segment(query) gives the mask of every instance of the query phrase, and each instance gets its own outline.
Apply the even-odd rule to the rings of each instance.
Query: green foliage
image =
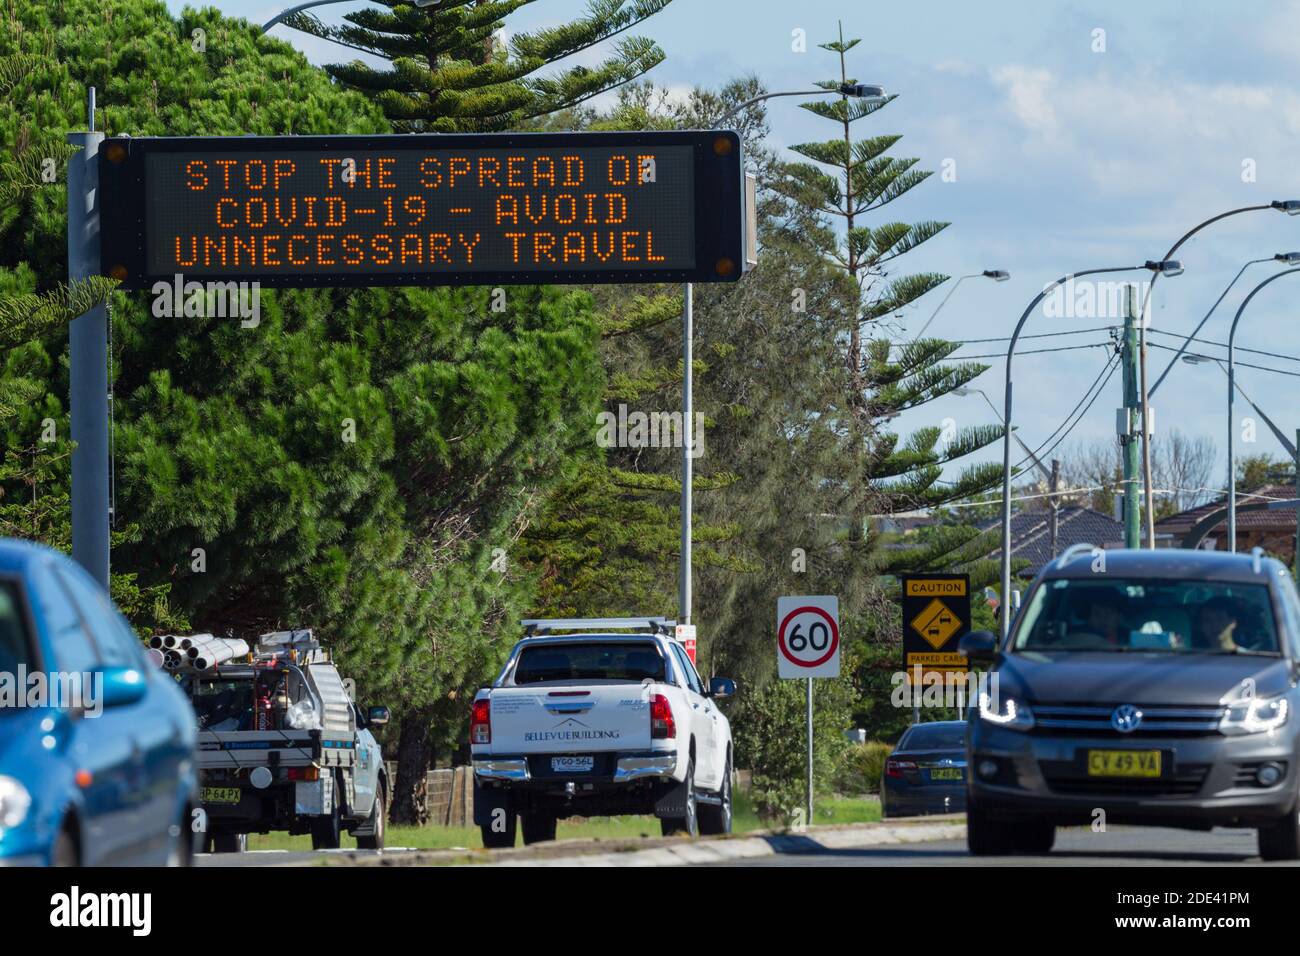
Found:
[[[737,766],[752,769],[752,795],[756,809],[763,818],[790,821],[798,808],[805,806],[807,769],[806,692],[804,680],[776,680],[739,698],[731,719]],[[850,746],[843,733],[851,727],[851,710],[857,691],[851,678],[814,680],[814,784],[816,792],[831,792]],[[854,672],[852,658],[845,661],[845,674]]]
[[[285,25],[390,62],[390,69],[376,69],[358,60],[326,67],[344,87],[361,91],[380,105],[399,130],[434,132],[510,130],[544,115],[568,109],[639,77],[660,63],[665,55],[654,41],[625,33],[665,7],[671,0],[589,0],[586,11],[575,20],[529,32],[514,32],[505,46],[499,39],[510,15],[534,0],[446,0],[421,10],[408,0],[375,0],[376,5],[345,15],[346,26],[327,25],[307,11],[285,19]],[[594,49],[608,40],[613,53],[594,65],[562,66],[543,76],[541,71],[568,58]]]
[[[846,750],[836,778],[836,789],[841,793],[848,794],[879,793],[886,760],[894,748],[892,744],[870,740],[860,744],[850,744]]]

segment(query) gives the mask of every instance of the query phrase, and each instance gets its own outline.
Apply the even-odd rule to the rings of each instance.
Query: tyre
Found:
[[[555,815],[547,812],[532,812],[522,815],[522,833],[524,845],[531,845],[536,843],[554,841],[557,829],[557,819]]]
[[[485,824],[480,826],[482,840],[484,847],[489,849],[512,848],[516,843],[517,817],[514,813],[504,812],[505,821],[501,829],[491,824]]]
[[[51,855],[51,865],[55,867],[75,867],[79,865],[79,857],[75,840],[69,829],[65,826],[59,833],[55,840]]]
[[[366,835],[357,835],[356,842],[359,849],[379,850],[384,848],[384,844],[386,821],[386,796],[385,789],[381,784],[377,789],[375,798],[370,817],[366,829],[370,832]]]
[[[216,831],[210,834],[211,852],[216,853],[241,853],[247,850],[247,834]]]
[[[1300,859],[1300,812],[1295,809],[1271,825],[1258,828],[1258,844],[1260,856],[1265,860],[1293,860]]]
[[[313,850],[338,849],[341,844],[341,815],[339,807],[336,802],[332,813],[328,815],[316,816],[311,818],[310,829]]]
[[[966,816],[967,820],[967,839],[968,851],[975,856],[1005,855],[1013,852],[1015,845],[1012,839],[1013,834],[1008,824],[993,820],[984,809],[975,805],[968,800]]]
[[[695,838],[699,833],[699,825],[698,806],[696,798],[694,774],[695,766],[693,756],[688,761],[685,782],[686,797],[685,802],[685,816],[678,818],[665,818],[661,820],[661,831],[664,836],[684,834],[691,838]]]
[[[1046,854],[1050,852],[1054,844],[1055,834],[1055,826],[1049,822],[1029,821],[1010,824],[1012,831],[1012,840],[1016,851],[1024,853],[1037,854]]]
[[[724,835],[732,832],[733,817],[732,802],[732,771],[730,758],[728,758],[722,785],[718,794],[721,800],[721,804],[701,804],[698,809],[700,833],[704,835]]]

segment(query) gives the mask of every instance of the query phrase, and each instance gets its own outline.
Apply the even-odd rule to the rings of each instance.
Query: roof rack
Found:
[[[660,616],[651,617],[602,618],[525,619],[520,622],[527,636],[553,633],[560,630],[571,631],[605,631],[613,629],[622,629],[665,634],[672,637],[675,632],[676,622]]]

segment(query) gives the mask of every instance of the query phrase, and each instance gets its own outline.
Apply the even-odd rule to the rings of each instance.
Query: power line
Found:
[[[1118,352],[1103,370],[1102,375],[1097,376],[1101,385],[1094,390],[1090,387],[1091,398],[1087,398],[1088,393],[1084,393],[1087,403],[1078,414],[1073,421],[1044,453],[1041,444],[1035,452],[1035,456],[1050,455],[1069,435],[1093,406],[1105,389],[1114,373],[1121,363]],[[1029,458],[1025,458],[1015,466],[1018,470]],[[1051,440],[1050,435],[1048,440],[1043,443],[1044,445]],[[1067,422],[1071,416],[1067,415]],[[1101,380],[1103,374],[1105,380]],[[1076,410],[1080,406],[1076,405]]]
[[[1091,328],[1047,333],[1038,333],[1020,336],[1021,340],[1044,338],[1082,334],[1103,331],[1112,331],[1118,328],[1117,326],[1104,326]],[[1003,337],[960,340],[949,340],[962,344],[971,344],[1010,341],[1010,336]]]
[[[1293,356],[1269,351],[1239,346],[1234,346],[1236,351],[1257,354],[1294,362],[1300,362],[1300,357]],[[1191,338],[1187,340],[1225,349],[1229,348],[1228,344],[1205,339]],[[1177,333],[1166,332],[1162,330],[1148,329],[1149,332],[1180,338],[1187,338]]]
[[[1292,377],[1300,377],[1300,372],[1296,372],[1238,361],[1234,361],[1234,365],[1239,368],[1249,368]],[[1223,358],[1184,351],[1183,355],[1189,355],[1210,361],[1223,362]],[[1149,342],[1148,347],[1172,351],[1178,351],[1175,347]]]
[[[1017,356],[1058,352],[1100,347],[1110,347],[1114,344],[1110,342],[1096,342],[1087,344],[1041,349],[1019,351],[1015,353]],[[991,358],[1006,358],[1006,354],[1001,352],[981,355],[958,355],[950,357],[955,360],[967,360]]]

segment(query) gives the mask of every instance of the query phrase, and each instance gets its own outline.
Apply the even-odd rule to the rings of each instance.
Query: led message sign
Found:
[[[257,281],[273,286],[730,281],[739,278],[743,264],[741,143],[733,132],[670,132],[329,137],[111,138],[100,146],[101,263],[103,272],[136,289],[176,277]]]

